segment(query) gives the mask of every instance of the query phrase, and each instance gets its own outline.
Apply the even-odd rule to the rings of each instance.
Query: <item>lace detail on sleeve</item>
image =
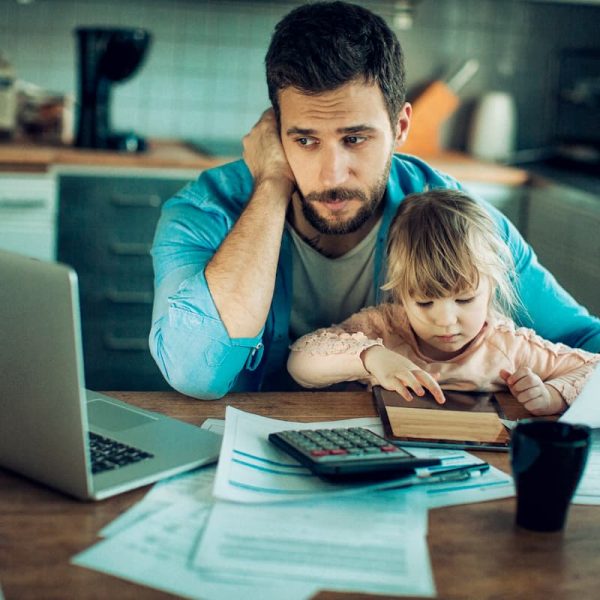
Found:
[[[545,383],[554,387],[560,393],[568,405],[572,404],[581,392],[592,372],[595,364],[600,363],[600,354],[592,355],[593,360],[587,362],[578,368],[562,376],[546,381]]]
[[[545,353],[545,366],[548,372],[546,377],[541,376],[545,384],[550,385],[556,389],[567,403],[571,404],[579,395],[596,364],[600,363],[600,354],[592,353],[582,349],[569,347],[562,343],[553,343],[541,337],[533,330],[521,327],[516,329],[513,324],[503,324],[498,327],[499,331],[508,332],[513,331],[516,338],[524,339],[530,344],[531,348],[540,350]],[[530,365],[535,372],[534,365]]]
[[[371,339],[361,332],[351,333],[343,331],[333,331],[330,329],[321,329],[300,338],[289,347],[293,351],[305,352],[312,355],[321,355],[342,354],[357,355],[367,348],[376,345],[383,345],[383,338]]]
[[[580,360],[582,364],[594,363],[599,360],[599,356],[591,352],[578,348],[571,347],[559,342],[552,342],[541,337],[534,330],[523,327],[515,328],[513,324],[512,328],[516,336],[524,338],[534,345],[547,351],[552,355],[556,357],[560,357],[564,355],[571,355],[576,357]],[[499,331],[510,331],[510,325],[497,327]]]

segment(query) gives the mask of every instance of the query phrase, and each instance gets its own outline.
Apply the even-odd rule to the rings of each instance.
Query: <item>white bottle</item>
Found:
[[[17,101],[16,74],[11,64],[0,54],[0,138],[7,138],[12,136],[16,130],[17,118]]]
[[[479,159],[501,162],[509,160],[515,151],[516,125],[516,109],[514,99],[509,93],[496,91],[485,94],[479,102],[473,115],[467,147],[468,152]]]

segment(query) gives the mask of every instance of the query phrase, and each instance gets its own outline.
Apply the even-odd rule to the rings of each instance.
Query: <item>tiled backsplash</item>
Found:
[[[253,124],[268,103],[263,64],[264,55],[274,24],[298,2],[287,1],[147,0],[37,0],[22,4],[14,0],[0,0],[0,49],[9,57],[20,78],[59,92],[75,92],[77,83],[74,28],[80,25],[145,27],[153,33],[153,42],[144,65],[131,80],[113,87],[112,115],[114,128],[156,137],[239,139]],[[523,0],[421,0],[416,2],[413,28],[398,33],[407,57],[409,89],[457,67],[468,58],[475,57],[482,63],[479,72],[460,93],[464,105],[446,129],[446,144],[460,148],[464,142],[469,106],[484,90],[501,89],[515,94],[518,110],[518,148],[531,148],[547,144],[552,133],[554,102],[554,73],[557,50],[566,47],[597,47],[600,7],[534,3]],[[359,1],[393,23],[394,1]]]

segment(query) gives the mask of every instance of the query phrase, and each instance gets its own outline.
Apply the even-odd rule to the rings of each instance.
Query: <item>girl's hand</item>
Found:
[[[551,386],[545,385],[541,378],[528,367],[520,367],[512,374],[503,369],[500,372],[500,376],[506,383],[512,395],[531,413],[538,416],[546,415],[550,415],[562,412],[567,406],[565,401],[557,390]]]
[[[403,356],[382,346],[371,346],[361,353],[361,358],[365,367],[377,380],[380,385],[389,391],[395,391],[408,401],[413,399],[409,389],[410,387],[419,397],[425,394],[424,388],[428,390],[439,404],[443,404],[445,400],[442,390],[434,377]]]

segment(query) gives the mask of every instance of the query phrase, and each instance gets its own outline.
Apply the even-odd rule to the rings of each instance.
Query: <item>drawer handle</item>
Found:
[[[30,199],[8,198],[0,198],[0,208],[21,209],[31,209],[42,208],[46,206],[46,199]]]
[[[107,349],[121,351],[147,351],[149,347],[147,338],[124,337],[120,337],[110,334],[106,334],[104,337],[104,344]]]
[[[151,248],[151,243],[112,242],[109,247],[112,254],[121,255],[149,256]]]
[[[110,301],[117,304],[152,304],[153,300],[153,293],[150,291],[132,291],[110,290],[106,292],[106,298]]]
[[[111,204],[120,207],[147,207],[156,208],[161,206],[161,198],[157,195],[154,194],[150,195],[137,195],[115,194],[110,197]]]

